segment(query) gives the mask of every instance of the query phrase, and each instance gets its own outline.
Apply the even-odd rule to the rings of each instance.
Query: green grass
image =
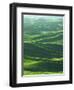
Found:
[[[23,74],[26,75],[40,74],[62,74],[63,72],[63,58],[54,58],[50,59],[46,58],[39,59],[38,57],[38,59],[34,59],[34,58],[29,57],[25,60],[24,61],[23,65],[24,63],[24,70]]]
[[[23,45],[24,47],[23,52],[24,52],[23,69],[23,76],[41,75],[50,74],[63,74],[63,21],[62,17],[60,18],[52,16],[50,17],[52,18],[46,17],[48,18],[44,17],[47,19],[40,18],[42,17],[37,17],[37,19],[35,18],[31,18],[27,16],[27,19],[25,16],[23,21],[24,25],[24,28],[23,26],[24,32],[24,45]]]
[[[44,75],[48,74],[52,75],[59,74],[63,74],[63,72],[34,72],[28,71],[24,71],[24,76],[29,77],[35,75]]]

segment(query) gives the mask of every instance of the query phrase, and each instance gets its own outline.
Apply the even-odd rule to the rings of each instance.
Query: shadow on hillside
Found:
[[[58,58],[63,57],[63,54],[62,45],[58,45],[54,44],[55,45],[51,44],[46,44],[46,46],[42,45],[38,46],[40,45],[37,45],[29,43],[24,43],[24,59],[26,56],[33,57],[46,58]]]

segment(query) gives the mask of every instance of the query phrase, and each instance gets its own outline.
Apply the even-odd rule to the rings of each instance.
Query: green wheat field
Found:
[[[23,69],[22,72],[24,77],[25,76],[40,75],[44,74],[42,75],[51,74],[63,74],[63,16],[57,16],[49,15],[51,16],[37,15],[25,15],[24,13],[23,18],[23,67],[22,65]]]

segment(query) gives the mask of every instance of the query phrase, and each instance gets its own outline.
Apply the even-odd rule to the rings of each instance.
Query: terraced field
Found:
[[[23,36],[24,42],[23,40],[24,46],[24,51],[23,49],[24,54],[23,65],[23,75],[26,76],[46,74],[62,74],[63,72],[63,17],[61,16],[44,16],[40,17],[42,16],[28,15],[24,15],[23,18],[23,29],[24,31]]]

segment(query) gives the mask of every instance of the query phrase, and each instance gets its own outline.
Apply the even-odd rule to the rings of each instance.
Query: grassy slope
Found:
[[[24,34],[24,53],[23,68],[23,75],[28,75],[26,76],[30,75],[45,74],[57,74],[61,73],[62,75],[63,71],[63,34],[62,30],[54,31],[56,30],[49,31],[48,29],[48,32],[44,32],[39,34],[31,34],[33,35],[28,34]]]

